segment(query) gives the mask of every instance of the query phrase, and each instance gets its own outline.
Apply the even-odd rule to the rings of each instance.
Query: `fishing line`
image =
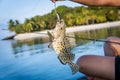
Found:
[[[58,22],[60,22],[60,17],[56,9],[56,3],[54,3],[54,10],[57,17]]]
[[[96,42],[96,41],[101,42],[111,43],[118,44],[120,45],[120,43],[118,42],[114,42],[102,40],[89,38],[78,38],[76,39],[88,40]],[[54,10],[57,17],[58,22],[62,21],[60,19],[60,17],[56,9],[56,3],[54,3]],[[46,33],[34,33],[37,34],[41,34],[48,35]],[[71,36],[66,36],[66,37],[71,38],[76,38]],[[9,30],[7,29],[0,29],[3,30]],[[58,0],[61,1],[65,1],[63,0]],[[66,0],[69,1],[71,0]]]
[[[120,46],[120,43],[118,42],[114,42],[103,40],[97,39],[85,38],[78,38],[76,39],[88,40],[96,42],[96,41],[101,42],[110,43],[119,44]],[[15,54],[18,54],[22,52],[32,51],[36,50],[40,50],[40,48],[36,48],[32,49],[26,50],[15,52]],[[48,35],[46,33],[36,33],[34,34],[39,34]],[[67,36],[66,37],[71,38],[75,38],[77,37]],[[38,51],[34,53],[39,53],[39,51]]]
[[[114,42],[103,40],[98,39],[86,38],[78,38],[76,39],[88,40],[96,42],[96,41],[101,42],[111,43],[118,44],[120,45],[120,43],[118,42]],[[76,37],[67,36],[66,37],[70,38],[74,38]]]
[[[88,40],[96,42],[96,41],[101,42],[111,43],[118,44],[120,45],[120,43],[118,42],[114,42],[103,40],[98,39],[86,38],[78,38],[76,39]],[[46,33],[35,33],[37,34],[41,34],[48,35]],[[67,36],[66,37],[71,38],[75,38],[77,37]]]
[[[95,39],[85,38],[77,38],[79,39],[86,40],[90,40],[96,42],[96,41],[101,42],[112,43],[116,44],[120,44],[119,42],[114,42],[102,40]],[[56,9],[56,3],[54,1],[54,10],[57,17],[58,22],[62,21],[60,19],[60,17]],[[46,33],[35,33],[37,34],[41,34],[48,35]],[[67,36],[66,37],[70,38],[74,38],[76,37]],[[58,0],[61,1],[65,1],[63,0]],[[69,1],[71,0],[66,0]]]

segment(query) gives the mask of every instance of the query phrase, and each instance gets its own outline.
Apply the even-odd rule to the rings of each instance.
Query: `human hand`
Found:
[[[58,0],[50,0],[54,3]]]
[[[66,1],[64,0],[50,0],[54,3],[57,1]]]
[[[116,37],[109,37],[109,39],[108,37],[106,41],[108,41],[108,43],[106,42],[104,46],[104,50],[106,55],[109,56],[113,55],[111,56],[115,55],[116,56],[120,56],[120,47],[119,42],[120,44],[120,38]],[[116,44],[115,45],[115,43],[116,43]],[[117,43],[118,43],[118,44],[117,45]],[[109,48],[111,49],[108,49]],[[111,52],[111,50],[112,50],[112,51]]]

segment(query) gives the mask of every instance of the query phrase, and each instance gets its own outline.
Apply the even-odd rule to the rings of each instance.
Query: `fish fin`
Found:
[[[48,30],[47,33],[51,42],[53,41],[54,37]]]
[[[53,46],[51,42],[48,46],[48,48],[53,48]]]
[[[59,61],[64,65],[67,63],[60,57],[62,56],[58,56]]]
[[[70,54],[66,53],[61,53],[58,55],[58,59],[59,59],[61,63],[65,65],[67,62],[72,61],[74,60],[75,54],[69,53]]]
[[[77,72],[79,71],[79,66],[77,64],[70,62],[68,64],[70,67],[72,71],[72,75],[73,75]]]

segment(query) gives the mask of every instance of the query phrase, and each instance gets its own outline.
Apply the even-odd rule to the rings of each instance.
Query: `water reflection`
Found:
[[[100,29],[98,31],[98,29],[87,31],[79,32],[75,32],[76,40],[76,44],[79,45],[85,44],[85,43],[90,41],[86,40],[80,40],[80,38],[84,38],[95,39],[106,39],[108,37],[113,36],[120,37],[120,27],[113,27],[115,28],[110,27],[112,28],[108,28]]]
[[[20,46],[18,46],[14,48],[13,49],[14,52],[13,52],[16,56],[17,57],[23,56],[27,54],[28,55],[33,55],[41,53],[41,54],[44,53],[45,53],[50,50],[48,49],[47,45],[48,47],[48,43],[44,44],[43,44],[29,45],[25,44],[25,45],[18,47]]]

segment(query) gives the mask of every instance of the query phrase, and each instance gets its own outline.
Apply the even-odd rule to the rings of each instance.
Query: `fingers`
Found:
[[[108,43],[105,43],[104,46],[105,55],[108,56],[119,56],[120,54],[120,45],[118,44],[112,43],[113,42],[119,43],[120,42],[120,38],[114,37],[109,37],[109,39],[108,37],[106,41],[108,41]],[[111,43],[110,43],[110,42],[111,42]]]
[[[50,0],[54,3],[58,0]]]

